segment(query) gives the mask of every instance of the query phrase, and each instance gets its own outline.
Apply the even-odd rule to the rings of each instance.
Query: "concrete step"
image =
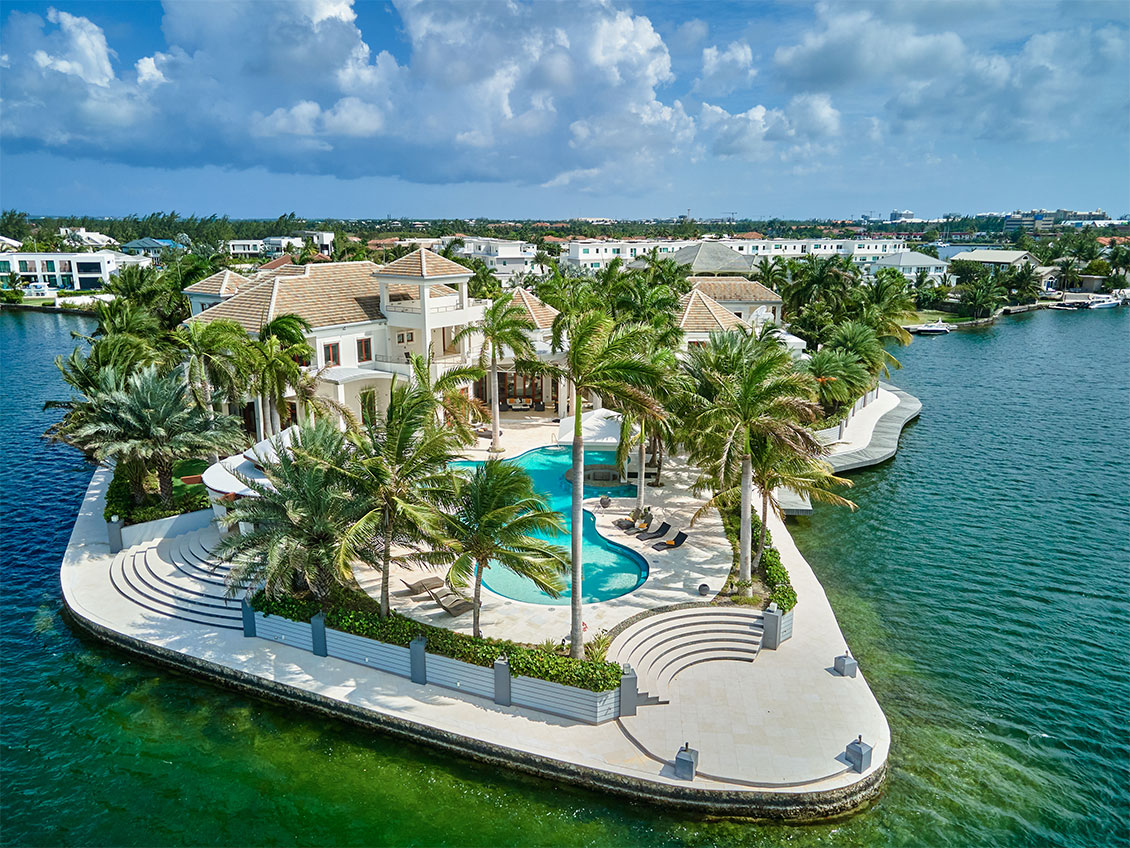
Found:
[[[214,604],[219,604],[227,610],[233,603],[238,605],[238,601],[227,597],[227,588],[186,575],[161,557],[157,547],[150,547],[135,555],[134,562],[137,569],[144,567],[146,572],[143,576],[149,584],[156,580],[160,585],[158,588],[178,596],[183,596],[195,601],[202,601]],[[144,557],[144,566],[137,562],[140,557]]]
[[[139,548],[131,548],[119,553],[111,563],[110,572],[111,583],[117,592],[128,600],[149,612],[198,624],[223,629],[242,630],[241,617],[237,607],[235,615],[182,603],[173,598],[147,588],[148,584],[139,579],[133,563]]]

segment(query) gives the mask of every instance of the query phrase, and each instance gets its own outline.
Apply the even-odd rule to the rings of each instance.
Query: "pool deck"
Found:
[[[689,668],[672,681],[667,703],[641,706],[636,715],[594,726],[429,685],[416,685],[407,679],[233,631],[193,624],[143,609],[116,591],[108,577],[111,557],[101,516],[110,473],[97,471],[82,504],[61,568],[62,595],[78,626],[126,650],[246,692],[281,700],[478,759],[556,780],[698,813],[792,819],[814,819],[844,813],[865,804],[881,790],[890,744],[889,726],[863,675],[843,678],[831,671],[833,659],[847,648],[823,589],[779,520],[770,518],[770,528],[799,595],[793,637],[775,650],[762,650],[754,662],[713,661]],[[733,554],[715,512],[697,522],[683,548],[657,553],[611,529],[611,522],[634,504],[620,500],[607,512],[595,509],[598,530],[647,556],[652,572],[642,588],[622,598],[586,605],[585,620],[591,634],[655,607],[701,602],[698,583],[718,589],[729,572]],[[568,634],[569,608],[518,603],[490,593],[483,611],[484,634],[536,642]],[[658,518],[684,528],[700,501],[688,492],[693,471],[675,460],[664,467],[665,487],[647,489]],[[557,426],[541,417],[528,422],[505,420],[503,443],[508,457],[548,443]],[[671,759],[686,740],[700,751],[699,775],[692,783],[674,777]],[[845,746],[859,735],[874,748],[871,766],[860,774],[846,767]],[[394,591],[394,605],[408,614],[451,626],[451,620]],[[372,592],[374,575],[361,575]],[[470,615],[455,626],[467,630]]]

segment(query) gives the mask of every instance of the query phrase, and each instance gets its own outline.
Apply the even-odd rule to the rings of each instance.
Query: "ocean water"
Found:
[[[71,348],[81,317],[0,311],[2,491],[0,650],[0,845],[414,845],[1101,846],[1129,844],[1130,785],[1127,512],[1130,391],[1130,309],[1083,313],[1040,313],[1005,319],[993,328],[919,340],[899,354],[906,367],[893,380],[924,400],[923,418],[906,429],[898,457],[878,469],[853,474],[858,512],[825,509],[791,528],[829,593],[841,625],[892,724],[894,744],[888,788],[871,808],[841,821],[802,826],[699,820],[479,765],[233,693],[137,661],[74,634],[61,614],[57,568],[90,471],[73,450],[43,444],[38,436],[59,414],[40,407],[64,391],[50,358]]]
[[[607,538],[596,531],[594,515],[586,511],[582,515],[584,563],[581,597],[585,603],[613,599],[636,589],[644,582],[648,573],[647,563],[639,554]],[[546,500],[548,506],[562,515],[564,522],[563,532],[538,535],[568,550],[570,546],[572,484],[564,477],[572,462],[571,448],[555,446],[530,450],[508,461],[520,465],[530,476],[536,489]],[[569,586],[556,598],[542,591],[530,580],[498,567],[491,567],[484,576],[484,586],[496,593],[510,599],[542,605],[568,605],[572,594]],[[637,489],[630,485],[603,486],[585,485],[585,498],[591,498],[606,494],[615,498],[634,498]],[[585,452],[585,465],[615,465],[615,452],[590,450]],[[461,461],[460,466],[472,467],[480,463]]]

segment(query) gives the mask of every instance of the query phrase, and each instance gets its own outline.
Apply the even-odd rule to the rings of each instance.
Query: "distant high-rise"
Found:
[[[914,213],[910,210],[895,210],[890,213],[889,222],[895,222],[914,219]]]

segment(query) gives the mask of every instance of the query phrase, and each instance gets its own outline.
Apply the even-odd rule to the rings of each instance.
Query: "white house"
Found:
[[[741,277],[694,276],[688,278],[688,282],[695,288],[752,326],[757,326],[768,321],[781,324],[783,303],[779,295],[760,283]]]
[[[314,352],[307,369],[318,376],[317,393],[346,406],[361,420],[372,417],[387,401],[394,375],[410,378],[409,354],[432,355],[435,374],[470,363],[474,339],[453,340],[460,328],[481,320],[487,301],[472,299],[468,293],[469,269],[421,249],[382,267],[368,261],[313,263],[305,266],[287,265],[249,278],[224,271],[185,289],[194,306],[189,322],[208,322],[221,319],[234,320],[252,334],[279,314],[294,313],[306,319],[312,327],[307,339]],[[255,400],[242,408],[246,427],[262,439],[268,426]],[[297,412],[297,398],[292,403],[291,415]]]
[[[908,251],[886,256],[871,264],[870,269],[871,275],[875,275],[879,269],[888,267],[897,269],[909,280],[914,280],[922,269],[935,281],[940,280],[945,273],[948,266],[948,261],[913,251]]]
[[[319,252],[331,257],[334,245],[334,233],[326,231],[303,230],[294,234],[304,240],[307,239],[311,240],[315,249]]]
[[[82,228],[60,227],[57,234],[63,236],[66,243],[76,246],[106,248],[119,245],[116,240],[103,234]]]
[[[228,251],[232,256],[246,258],[259,256],[265,254],[265,246],[262,239],[238,239],[227,241],[227,247]]]
[[[979,263],[990,267],[999,269],[1022,266],[1026,263],[1031,264],[1034,268],[1040,265],[1039,260],[1029,252],[1017,250],[975,249],[954,254],[951,258],[951,262],[960,261],[970,261]]]
[[[6,252],[17,251],[22,247],[23,243],[20,241],[0,235],[0,252]]]
[[[37,253],[16,251],[2,254],[0,261],[0,277],[17,272],[23,285],[35,282],[43,283],[53,288],[68,289],[100,289],[123,268],[133,265],[144,267],[152,264],[152,259],[144,256],[133,256],[110,250],[100,250],[90,253],[51,252]]]
[[[498,276],[501,281],[506,282],[518,275],[529,273],[539,269],[535,269],[534,261],[537,251],[536,245],[522,241],[492,238],[463,236],[464,245],[456,250],[460,256],[479,259]]]

